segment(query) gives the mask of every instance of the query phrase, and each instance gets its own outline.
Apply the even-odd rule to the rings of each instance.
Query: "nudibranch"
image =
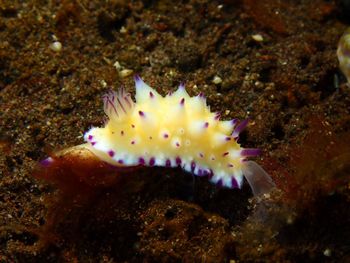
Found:
[[[182,83],[175,92],[169,94],[164,97],[144,82],[140,77],[136,75],[135,80],[136,88],[135,103],[123,87],[117,91],[110,91],[103,96],[104,112],[109,117],[103,128],[93,127],[83,135],[87,143],[83,146],[103,161],[117,167],[148,166],[179,167],[197,176],[206,176],[215,184],[230,188],[241,188],[244,175],[251,186],[255,195],[268,192],[274,185],[268,174],[255,162],[247,160],[247,157],[256,156],[261,152],[257,149],[242,148],[237,140],[240,132],[248,125],[248,119],[241,122],[235,119],[226,121],[220,121],[220,114],[211,112],[202,93],[191,98]]]
[[[339,66],[341,70],[347,79],[347,82],[349,86],[350,84],[350,26],[344,33],[340,39],[338,46],[337,53],[338,58],[339,62]]]

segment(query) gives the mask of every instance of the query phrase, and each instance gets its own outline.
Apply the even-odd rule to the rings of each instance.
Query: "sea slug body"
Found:
[[[350,86],[350,28],[347,28],[347,29],[341,37],[338,45],[337,54],[339,62],[339,66],[341,70],[347,79],[348,86],[349,84]]]
[[[273,186],[272,180],[263,169],[254,162],[246,160],[250,156],[256,156],[261,152],[257,149],[242,148],[237,141],[239,134],[248,124],[247,119],[241,122],[237,120],[221,121],[219,113],[212,113],[206,103],[206,98],[201,94],[191,98],[182,83],[174,93],[170,93],[164,97],[145,83],[136,75],[135,80],[136,88],[135,103],[123,87],[116,92],[112,91],[103,96],[104,110],[109,119],[103,128],[93,127],[84,134],[84,138],[93,153],[102,160],[115,166],[127,167],[140,165],[147,166],[179,167],[197,176],[207,176],[212,183],[231,188],[241,188],[244,174],[252,188],[255,194],[266,192]]]

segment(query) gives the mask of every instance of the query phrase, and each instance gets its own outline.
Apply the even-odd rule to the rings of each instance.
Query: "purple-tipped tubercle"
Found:
[[[54,160],[50,157],[49,157],[41,161],[40,160],[40,164],[45,167],[46,167],[53,163]]]
[[[136,74],[135,76],[134,74],[134,81],[137,82],[142,81],[142,80],[140,76]]]
[[[231,179],[231,187],[234,188],[239,188],[237,180],[233,177]]]
[[[193,173],[196,167],[196,164],[193,160],[191,163],[191,170]]]
[[[244,119],[246,120],[241,121],[234,130],[233,133],[233,134],[237,135],[244,130],[247,126],[249,122],[249,119]]]
[[[218,188],[219,187],[223,187],[223,182],[221,178],[220,180],[218,180],[216,184]]]
[[[182,161],[180,157],[176,157],[176,160],[175,161],[178,166],[181,165]]]
[[[236,126],[237,122],[238,124],[238,119],[232,119],[231,122],[233,127]]]
[[[205,97],[203,93],[201,91],[198,95],[199,98],[204,99],[205,99]]]

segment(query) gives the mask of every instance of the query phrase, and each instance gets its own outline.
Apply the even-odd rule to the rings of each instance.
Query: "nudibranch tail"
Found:
[[[210,111],[203,94],[192,97],[186,92],[185,86],[182,82],[176,91],[163,97],[155,90],[146,84],[140,77],[136,75],[135,79],[136,93],[134,102],[124,88],[116,92],[110,91],[103,98],[105,112],[109,119],[103,128],[93,128],[84,134],[85,141],[90,145],[92,152],[102,160],[112,165],[133,166],[141,165],[149,166],[179,167],[198,176],[208,176],[211,182],[221,186],[232,188],[241,188],[244,174],[251,178],[252,171],[259,174],[263,174],[257,165],[247,164],[247,158],[261,154],[259,149],[242,148],[238,142],[239,135],[248,124],[248,119],[240,122],[235,119],[228,121],[221,121],[218,114]],[[263,190],[253,190],[259,194]]]
[[[254,195],[257,196],[268,193],[269,192],[274,188],[276,187],[272,179],[262,167],[255,162],[253,161],[246,161],[242,167],[243,169],[243,173],[245,177],[251,188]]]

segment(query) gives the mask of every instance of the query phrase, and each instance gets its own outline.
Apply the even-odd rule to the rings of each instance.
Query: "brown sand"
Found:
[[[336,56],[337,41],[346,27],[345,17],[339,1],[313,0],[290,1],[274,0],[178,1],[104,1],[0,1],[0,262],[229,262],[350,262],[350,189],[349,185],[350,167],[349,131],[350,89],[344,85],[344,78],[339,71]],[[221,111],[224,119],[251,117],[251,124],[240,140],[242,145],[263,148],[263,156],[258,160],[274,178],[280,188],[261,200],[254,200],[247,185],[241,190],[218,189],[202,178],[193,183],[191,175],[176,170],[150,169],[129,177],[141,184],[121,193],[115,188],[102,189],[82,205],[58,212],[59,194],[54,187],[31,177],[36,163],[47,156],[49,152],[82,143],[82,135],[89,127],[101,125],[104,119],[101,97],[109,88],[123,85],[133,93],[133,73],[141,75],[144,80],[164,95],[184,80],[190,95],[205,93],[212,111]],[[63,45],[60,53],[49,48],[56,39]],[[54,221],[51,236],[42,229]],[[214,76],[221,77],[222,83],[213,84]],[[253,39],[253,35],[262,35],[262,42]],[[117,70],[114,64],[118,61],[122,68]],[[125,68],[133,70],[131,75],[126,74]],[[42,247],[43,239],[51,240]]]

